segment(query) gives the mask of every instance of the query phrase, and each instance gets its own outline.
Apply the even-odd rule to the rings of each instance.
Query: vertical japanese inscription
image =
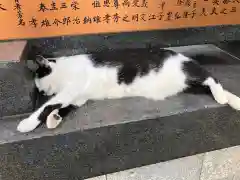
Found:
[[[20,0],[15,0],[14,10],[17,12],[18,26],[25,26],[26,23],[25,22],[23,17],[22,6],[20,2]]]

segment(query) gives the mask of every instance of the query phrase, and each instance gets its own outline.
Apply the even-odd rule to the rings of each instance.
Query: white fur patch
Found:
[[[228,101],[228,99],[225,92],[222,87],[221,84],[215,82],[215,80],[211,77],[210,77],[206,79],[203,84],[208,86],[210,89],[215,100],[220,104],[226,104]]]
[[[182,63],[189,60],[188,58],[179,54],[168,58],[159,72],[152,71],[147,75],[143,77],[137,77],[133,83],[129,85],[119,85],[117,77],[117,67],[95,67],[87,55],[79,55],[57,59],[57,63],[54,67],[53,72],[48,76],[36,81],[38,88],[48,92],[47,94],[59,93],[68,85],[72,86],[72,91],[79,91],[79,98],[93,99],[109,99],[126,97],[133,96],[141,96],[157,100],[174,95],[184,90],[186,87],[185,81],[186,77],[182,69]],[[79,100],[75,99],[76,103]]]
[[[32,118],[30,115],[30,117],[23,120],[19,123],[17,129],[19,132],[24,132],[22,133],[33,131],[40,123],[40,121],[32,116]]]
[[[215,100],[220,104],[226,104],[226,103],[234,109],[236,110],[240,110],[240,98],[237,96],[233,94],[226,90],[225,91],[221,85],[221,84],[215,82],[213,78],[209,77],[204,83],[205,85],[209,86]]]
[[[225,94],[226,94],[228,100],[228,104],[234,109],[236,110],[240,110],[240,98],[237,96],[233,94],[228,91],[225,90]]]

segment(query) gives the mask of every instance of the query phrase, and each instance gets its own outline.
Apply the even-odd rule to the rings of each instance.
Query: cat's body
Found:
[[[162,100],[166,98],[177,94],[195,86],[206,88],[210,90],[214,98],[218,103],[223,104],[227,103],[235,109],[240,109],[240,99],[236,96],[223,89],[221,85],[206,71],[190,58],[167,49],[141,49],[117,50],[107,51],[91,54],[86,54],[67,57],[56,58],[55,60],[41,58],[39,62],[39,67],[36,73],[35,83],[39,91],[43,91],[48,96],[55,95],[28,118],[20,122],[17,129],[22,132],[26,132],[34,130],[41,122],[46,122],[48,128],[55,128],[71,110],[73,106],[81,107],[88,100],[114,99],[118,98],[139,96],[155,100]]]

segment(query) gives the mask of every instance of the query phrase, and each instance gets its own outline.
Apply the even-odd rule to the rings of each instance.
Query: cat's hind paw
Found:
[[[62,121],[62,117],[57,113],[59,112],[58,109],[56,109],[52,111],[48,116],[46,121],[46,125],[48,129],[53,129],[57,127]]]
[[[35,119],[30,117],[28,118],[27,118],[23,120],[18,124],[17,129],[18,131],[24,133],[32,131],[40,124],[40,121],[37,119]]]

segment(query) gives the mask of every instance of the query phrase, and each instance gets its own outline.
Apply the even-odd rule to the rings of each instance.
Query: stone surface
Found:
[[[86,179],[87,180],[107,180],[107,178],[104,174],[104,176],[100,176],[92,178]]]
[[[162,163],[155,164],[153,165],[145,166],[138,168],[124,171],[111,174],[107,175],[107,180],[199,180],[200,178],[201,169],[202,167],[203,155],[195,155],[197,156],[192,156],[185,158],[175,160]]]
[[[27,79],[26,76],[26,70],[25,66],[21,63],[2,63],[0,67],[0,117],[9,116],[19,114],[28,113],[32,111],[32,102],[30,96],[30,94],[32,90],[33,85],[33,81],[31,79]]]
[[[233,178],[235,174],[239,175],[240,169],[240,148],[238,145],[237,147],[227,148],[227,149],[211,152],[206,153],[204,160],[203,165],[201,176],[201,180],[217,180],[227,178],[227,179],[232,177]]]
[[[22,58],[25,52],[27,44],[27,41],[10,41],[6,42],[1,42],[0,45],[0,62],[2,61],[6,62],[13,61],[19,62]]]
[[[217,179],[220,180],[234,180],[234,176],[229,176],[229,177]]]
[[[83,36],[68,36],[42,39],[30,40],[29,44],[36,46],[42,53],[53,54],[57,56],[77,54],[89,51],[94,51],[103,49],[108,48],[112,49],[119,48],[144,48],[150,45],[154,46],[156,45],[161,47],[178,46],[199,44],[214,43],[224,42],[227,41],[240,40],[240,30],[239,25],[230,25],[228,26],[207,27],[165,30],[156,31],[136,32],[121,33],[105,34],[89,35]]]
[[[36,179],[66,179],[86,178],[151,164],[196,154],[240,144],[239,134],[240,126],[240,114],[228,107],[222,107],[206,96],[196,97],[192,95],[186,96],[181,95],[175,99],[171,99],[160,102],[153,102],[141,99],[129,99],[112,102],[101,101],[97,102],[92,102],[78,110],[79,116],[68,120],[58,129],[51,131],[41,128],[29,134],[21,134],[15,131],[17,123],[24,117],[16,117],[11,119],[0,121],[0,126],[4,126],[6,131],[0,131],[1,142],[0,149],[0,163],[2,179],[7,180],[17,179],[21,180]],[[225,87],[233,90],[236,94],[240,94],[240,88],[236,82],[239,78],[240,67],[222,67],[224,70],[216,67],[214,71],[218,73],[218,78],[224,82]],[[164,108],[165,104],[168,108],[162,110],[158,107]],[[127,105],[132,108],[127,110],[125,106]],[[136,116],[132,111],[136,111]]]
[[[240,172],[239,172],[233,176],[232,180],[239,180],[240,178]]]
[[[107,180],[144,180],[148,179],[153,180],[209,180],[207,179],[216,180],[240,180],[240,162],[239,158],[240,150],[240,146],[236,146],[228,148],[196,155],[182,158],[160,163],[135,168],[123,171],[117,172],[94,178],[90,180],[105,179],[107,176]]]
[[[219,43],[218,46],[222,49],[226,51],[232,55],[233,56],[240,58],[240,53],[239,49],[240,45],[240,41],[232,41],[234,42],[224,43]]]

